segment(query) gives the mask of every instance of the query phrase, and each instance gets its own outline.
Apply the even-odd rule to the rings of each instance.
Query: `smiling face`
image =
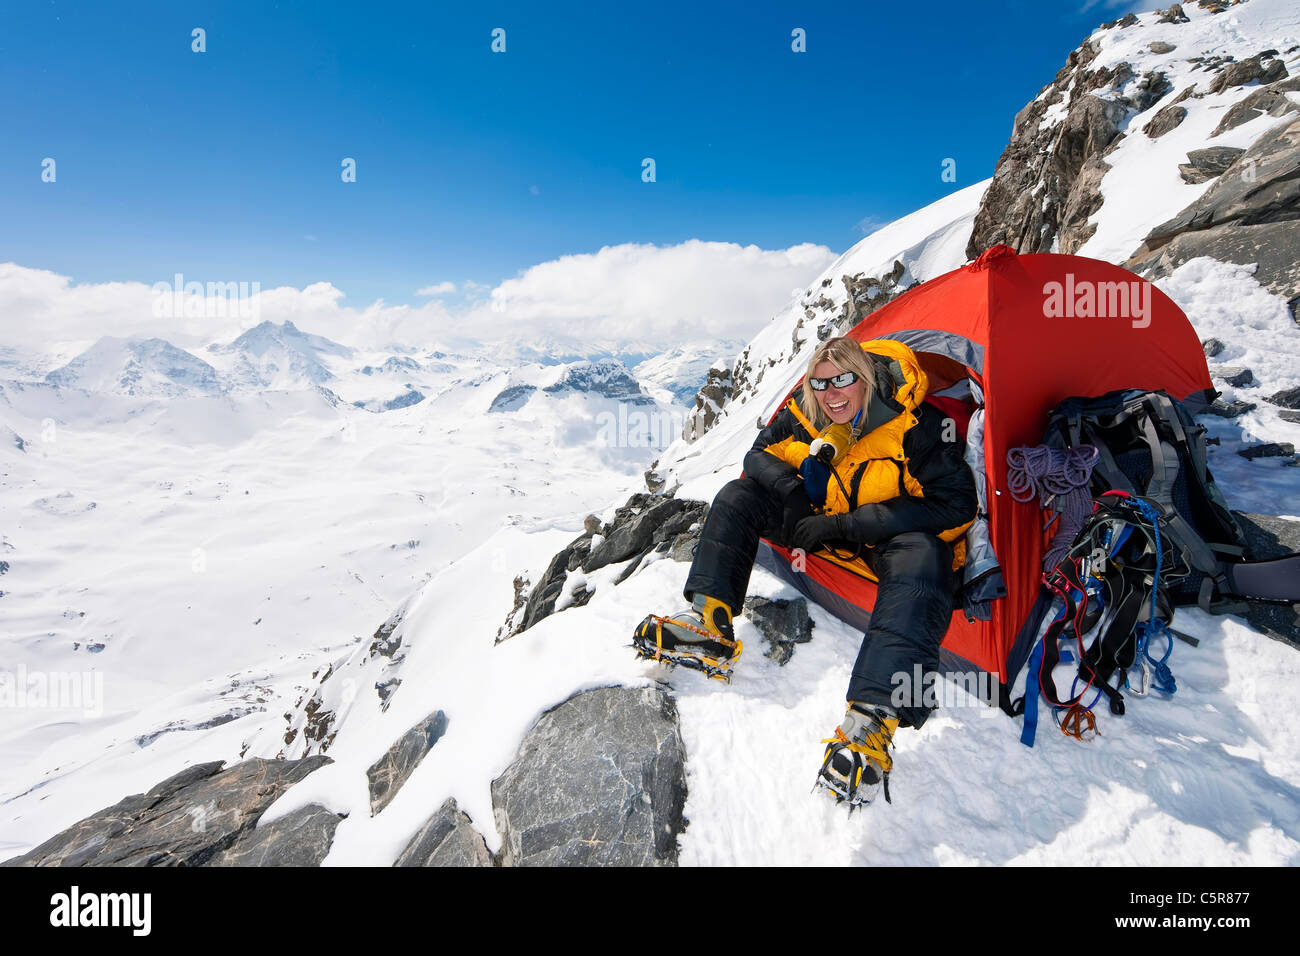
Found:
[[[851,423],[863,406],[866,386],[860,377],[850,385],[843,389],[830,385],[823,391],[813,392],[823,413],[833,422],[837,424]],[[843,371],[831,361],[827,360],[818,363],[812,373],[812,377],[826,379],[836,376]]]

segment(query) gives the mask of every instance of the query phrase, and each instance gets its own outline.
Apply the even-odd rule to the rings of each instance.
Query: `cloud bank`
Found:
[[[346,293],[327,281],[296,287],[261,288],[252,282],[238,289],[216,289],[174,281],[156,286],[140,282],[76,283],[71,277],[10,262],[0,264],[0,345],[30,347],[58,357],[81,350],[103,335],[162,337],[183,348],[229,340],[261,321],[293,321],[298,327],[360,348],[511,341],[527,344],[560,342],[672,346],[686,341],[747,339],[838,256],[825,247],[807,243],[780,250],[692,240],[673,246],[625,244],[541,263],[495,286],[445,281],[419,290],[418,296],[449,296],[458,285],[464,301],[452,305],[437,297],[415,306],[387,304],[381,299],[362,307],[342,305]]]

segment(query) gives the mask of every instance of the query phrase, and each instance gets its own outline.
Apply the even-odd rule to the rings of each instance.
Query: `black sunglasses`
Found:
[[[846,371],[829,378],[817,378],[811,377],[807,380],[814,391],[825,391],[830,385],[842,390],[857,381],[857,375],[851,371]]]

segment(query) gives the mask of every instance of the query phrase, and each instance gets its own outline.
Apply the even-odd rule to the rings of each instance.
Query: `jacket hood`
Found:
[[[928,391],[928,378],[911,349],[903,343],[888,339],[878,339],[861,343],[862,348],[877,369],[877,398],[869,404],[867,419],[861,429],[861,434],[867,434],[905,411],[914,413]]]

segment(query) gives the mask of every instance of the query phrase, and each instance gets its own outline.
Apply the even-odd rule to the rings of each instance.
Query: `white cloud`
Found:
[[[416,294],[422,296],[437,296],[454,293],[456,291],[456,287],[454,283],[450,281],[444,281],[435,285],[427,286],[417,290]]]
[[[489,309],[506,328],[575,339],[638,341],[666,344],[699,338],[748,339],[790,299],[791,289],[806,285],[838,257],[827,247],[806,243],[781,250],[764,250],[752,245],[691,240],[674,246],[627,244],[603,248],[596,253],[566,256],[531,267],[518,277],[501,283],[492,291]]]
[[[474,300],[453,310],[436,298],[417,306],[389,305],[381,299],[361,308],[341,304],[346,292],[325,281],[299,289],[286,286],[256,291],[241,314],[221,310],[211,294],[182,297],[186,305],[199,305],[198,315],[159,316],[155,288],[142,282],[75,283],[69,276],[0,262],[0,344],[30,346],[61,355],[82,349],[104,335],[162,337],[185,349],[228,340],[260,321],[292,321],[301,328],[358,347],[451,345],[455,342],[511,340],[525,345],[546,342],[658,345],[666,347],[699,339],[742,340],[751,336],[791,299],[791,289],[805,287],[837,257],[829,248],[807,243],[780,250],[694,240],[671,246],[627,244],[541,263],[492,288],[466,281],[460,287]],[[456,285],[445,282],[419,290],[422,296],[451,292]]]

